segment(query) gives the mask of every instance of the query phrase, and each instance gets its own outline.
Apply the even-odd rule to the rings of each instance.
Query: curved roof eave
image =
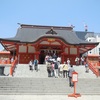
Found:
[[[64,38],[60,36],[50,35],[45,35],[41,36],[36,40],[28,42],[30,41],[24,41],[18,40],[14,38],[8,38],[10,39],[7,38],[3,39],[5,38],[0,38],[1,41],[7,41],[12,42],[25,43],[35,43],[43,38],[58,38],[62,40],[64,42],[71,45],[98,45],[100,43],[96,42],[94,43],[93,41],[93,43],[85,41],[82,43],[78,42],[80,43],[70,43],[64,39]]]
[[[56,38],[60,39],[64,42],[71,45],[94,45],[92,44],[97,45],[100,44],[98,42],[94,43],[92,43],[85,41],[82,43],[70,43],[64,39],[64,38],[60,36],[48,35],[49,36],[45,35],[47,36],[42,36],[37,39],[37,40],[30,42],[27,43],[35,43],[43,38]]]
[[[0,41],[4,41],[15,42],[21,42],[18,40],[13,39],[15,38],[10,39],[12,38],[8,39],[9,38],[5,39],[7,38],[0,38]]]
[[[29,43],[35,43],[43,38],[56,38],[60,39],[65,42],[65,43],[70,44],[70,43],[61,37],[59,36],[49,35],[45,35],[47,36],[42,36],[40,37],[36,40],[32,42]]]

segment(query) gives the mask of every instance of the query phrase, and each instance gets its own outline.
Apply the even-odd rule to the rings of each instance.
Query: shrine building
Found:
[[[54,26],[50,26],[36,25],[32,25],[20,24],[20,27],[18,28],[16,36],[11,38],[0,38],[0,42],[4,48],[8,51],[10,51],[10,54],[13,56],[17,56],[18,60],[20,64],[27,64],[32,59],[34,60],[35,58],[38,59],[40,64],[43,64],[45,59],[45,57],[48,53],[49,54],[52,56],[55,52],[56,54],[56,55],[61,57],[62,61],[62,64],[65,60],[66,62],[68,57],[70,59],[72,64],[74,64],[76,56],[79,57],[80,57],[85,53],[90,50],[96,47],[99,43],[95,42],[90,42],[86,41],[83,39],[87,33],[87,31],[82,32],[78,31],[74,31],[73,28],[74,27]]]

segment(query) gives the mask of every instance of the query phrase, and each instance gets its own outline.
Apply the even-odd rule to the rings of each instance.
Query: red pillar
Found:
[[[40,52],[35,52],[34,57],[35,60],[36,58],[39,62],[39,56]]]
[[[63,52],[61,55],[62,63],[64,63],[65,59],[65,54],[67,53]]]

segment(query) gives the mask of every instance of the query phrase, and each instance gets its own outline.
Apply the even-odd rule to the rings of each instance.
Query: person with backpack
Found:
[[[72,87],[74,86],[74,83],[72,81],[72,73],[75,72],[74,67],[73,69],[73,65],[71,65],[68,71],[69,75],[68,73],[69,81],[69,86]]]
[[[37,72],[39,70],[38,65],[38,60],[36,58],[34,61],[34,68]]]

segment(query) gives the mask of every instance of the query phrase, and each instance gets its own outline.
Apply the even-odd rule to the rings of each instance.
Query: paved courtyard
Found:
[[[100,95],[83,95],[80,97],[76,98],[72,97],[68,97],[68,95],[0,95],[0,100],[77,100],[75,99],[80,100],[100,100]]]
[[[49,93],[51,90],[50,86],[48,87],[45,83],[44,79],[48,81],[46,83],[49,84],[50,80],[54,81],[51,83],[55,84],[57,82],[62,84],[60,84],[62,87],[63,82],[61,81],[65,81],[67,82],[68,80],[66,81],[66,79],[54,79],[56,78],[51,79],[49,78],[47,77],[46,68],[40,67],[40,71],[38,72],[28,72],[27,71],[28,69],[27,65],[19,65],[18,68],[16,68],[15,76],[13,77],[14,79],[14,83],[15,81],[17,85],[20,85],[16,82],[16,78],[18,78],[21,85],[21,83],[25,83],[26,85],[25,80],[29,80],[29,82],[27,83],[30,88],[30,84],[33,84],[33,82],[36,86],[36,83],[34,83],[34,80],[39,80],[39,76],[40,77],[42,78],[40,79],[43,85],[42,86],[44,87],[41,87],[43,94],[41,93],[42,94],[37,94],[36,92],[32,94],[28,93],[30,94],[25,93],[27,94],[15,94],[11,93],[5,94],[2,93],[2,90],[1,91],[0,89],[1,93],[0,96],[0,100],[76,100],[76,98],[74,97],[68,97],[68,94],[72,94],[73,92],[73,88],[68,88],[70,87],[66,88],[70,91],[68,92],[67,93],[65,88],[64,90],[64,86],[60,91],[65,91],[61,93],[60,94],[55,91],[56,90],[61,89],[59,88],[54,88],[56,89],[52,91],[55,92],[56,92],[55,94]],[[78,97],[77,100],[99,100],[100,98],[100,78],[98,78],[90,71],[89,73],[85,73],[85,71],[84,66],[77,66],[76,68],[75,66],[75,70],[78,72],[79,78],[78,76],[79,80],[77,84],[76,83],[77,87],[76,92],[80,93],[81,95],[81,97]],[[9,79],[12,77],[10,77],[5,81],[13,82],[12,81],[12,79]],[[44,88],[45,86],[47,90],[48,88],[48,92],[46,95],[46,92],[45,92]],[[24,67],[25,67],[24,70],[19,71],[20,69],[19,67],[21,66],[21,68]],[[0,76],[0,81],[2,81],[2,79],[6,79],[7,78],[1,77]],[[34,87],[32,87],[33,89],[36,88],[35,90],[38,89],[35,85]],[[24,74],[27,72],[27,75],[24,78]],[[41,74],[41,71],[43,71],[45,72]],[[24,86],[22,87],[25,89],[27,89]],[[18,89],[16,87],[14,87],[14,88]],[[1,83],[3,84],[3,82],[0,82]],[[40,81],[37,82],[40,83]],[[7,84],[6,82],[4,83]],[[67,85],[68,87],[68,82]],[[14,86],[14,84],[12,85]],[[7,88],[9,88],[8,86]],[[34,76],[35,75],[37,76]],[[1,88],[2,89],[2,86]]]

